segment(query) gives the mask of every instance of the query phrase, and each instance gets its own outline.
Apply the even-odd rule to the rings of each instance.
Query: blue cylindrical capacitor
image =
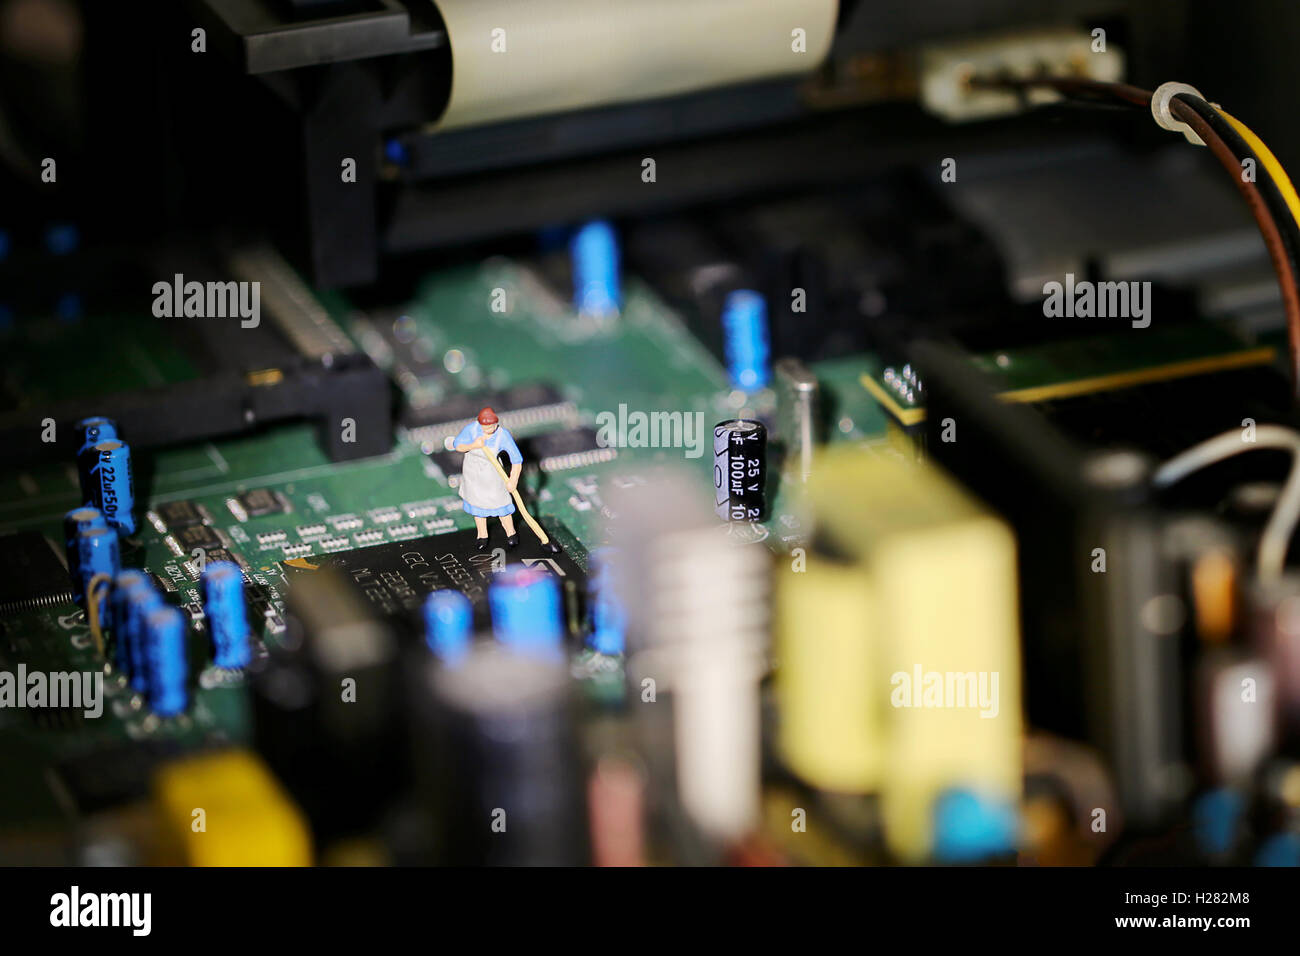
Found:
[[[494,631],[500,641],[515,650],[540,656],[561,656],[563,649],[563,629],[560,590],[554,576],[539,569],[516,566],[498,574],[489,589],[489,601]]]
[[[467,652],[470,644],[472,623],[472,604],[462,592],[453,590],[440,590],[429,593],[423,607],[427,645],[444,663],[453,664],[459,662]]]
[[[145,621],[150,613],[165,606],[161,596],[150,582],[144,587],[136,587],[124,598],[126,618],[123,629],[128,660],[127,669],[131,688],[138,693],[145,693],[148,688],[148,656],[146,652],[147,635]]]
[[[96,507],[82,506],[66,513],[64,517],[64,531],[65,553],[75,600],[79,603],[84,602],[84,583],[79,576],[79,564],[77,539],[81,532],[93,528],[107,528],[107,524],[102,513]]]
[[[615,553],[613,548],[599,548],[591,552],[593,573],[589,581],[589,601],[592,630],[587,643],[593,649],[602,654],[611,655],[622,654],[625,648],[626,613],[616,592],[612,562]]]
[[[75,578],[76,591],[84,601],[87,589],[93,578],[99,575],[107,575],[106,580],[96,588],[96,596],[109,593],[112,581],[120,570],[120,556],[117,536],[111,529],[91,527],[79,533],[77,539],[77,572]],[[110,602],[100,601],[97,605],[99,612],[99,623],[102,629],[112,627]]]
[[[75,427],[79,452],[101,442],[118,438],[116,423],[112,420],[101,416],[93,416],[79,421]]]
[[[84,451],[79,462],[86,464],[90,488],[90,503],[102,511],[109,526],[128,536],[135,533],[133,474],[129,446],[115,438],[91,446]]]
[[[174,607],[163,605],[149,612],[144,619],[145,654],[147,662],[147,695],[149,706],[158,716],[167,717],[174,716],[184,711],[188,704],[188,668],[185,619],[181,612]]]
[[[734,290],[726,296],[722,317],[725,356],[732,385],[745,390],[756,390],[767,386],[770,380],[770,353],[766,304],[760,293],[750,290]]]
[[[618,314],[622,303],[620,285],[620,255],[617,237],[611,224],[603,220],[595,220],[578,228],[570,241],[571,263],[575,294],[574,305],[579,314],[600,317],[612,316]]]
[[[141,589],[152,590],[152,583],[146,573],[137,569],[127,568],[118,573],[113,583],[113,590],[111,598],[114,639],[114,663],[120,673],[129,676],[131,672],[131,640],[128,634],[128,623],[130,619],[128,600],[132,593]]]
[[[219,561],[208,564],[203,574],[204,610],[213,646],[214,666],[226,669],[243,669],[251,660],[250,634],[243,588],[242,573],[237,565],[228,561]]]
[[[95,497],[95,482],[92,476],[91,469],[95,462],[95,457],[91,450],[93,446],[103,441],[112,440],[118,438],[115,422],[102,416],[94,416],[83,419],[76,424],[75,429],[78,450],[76,456],[78,476],[83,502],[93,504]]]
[[[1014,852],[1019,823],[1016,809],[1012,803],[1001,798],[989,797],[961,787],[945,791],[936,799],[933,810],[934,841],[933,854],[936,860],[945,863],[971,863]]]

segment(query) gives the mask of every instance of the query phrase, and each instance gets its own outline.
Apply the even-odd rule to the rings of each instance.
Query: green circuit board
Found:
[[[551,470],[527,469],[523,484],[568,554],[585,567],[587,551],[601,545],[611,483],[653,481],[656,469],[683,463],[699,481],[701,500],[712,501],[712,426],[725,418],[772,416],[776,399],[770,390],[752,395],[730,388],[722,365],[651,291],[631,278],[620,318],[599,323],[580,319],[527,268],[505,259],[428,276],[411,301],[386,310],[359,311],[344,294],[319,295],[338,327],[391,374],[404,405],[421,413],[459,395],[545,383],[563,397],[557,414],[513,427],[520,441],[563,427],[595,427],[601,413],[666,411],[700,415],[703,446],[693,458],[681,447],[618,447],[615,454],[579,455]],[[427,433],[408,422],[396,426],[389,453],[348,463],[329,460],[308,423],[278,425],[244,436],[140,452],[136,461],[138,531],[123,550],[123,565],[146,569],[163,585],[165,600],[191,612],[191,661],[207,659],[197,566],[190,550],[158,516],[170,503],[189,502],[205,515],[204,527],[242,566],[266,612],[252,616],[263,646],[282,638],[285,575],[281,562],[474,527],[450,481],[433,461]],[[183,718],[160,722],[121,679],[108,674],[106,719],[86,720],[66,712],[36,725],[23,711],[0,710],[0,757],[16,770],[0,789],[0,825],[66,816],[58,791],[48,785],[48,770],[113,753],[134,742],[167,752],[247,739],[251,720],[246,689],[237,682],[208,687],[201,674],[193,705]],[[0,622],[0,669],[24,664],[49,671],[90,671],[103,665],[84,612],[71,601],[9,615]],[[6,473],[0,486],[0,534],[35,529],[58,543],[63,513],[80,504],[75,468],[62,464]],[[829,440],[874,441],[885,429],[885,414],[858,383],[862,360],[849,358],[819,365]],[[786,503],[790,494],[773,474],[769,516],[737,533],[781,553],[798,541],[801,529]],[[42,399],[62,386],[39,369],[69,330],[54,329],[41,349],[29,348],[23,381],[39,382]],[[142,353],[133,360],[143,379],[151,368],[168,369],[168,378],[184,378],[183,362],[160,344],[158,356]],[[259,516],[242,511],[240,495],[258,489],[268,491],[284,510]],[[492,308],[504,290],[506,311]]]

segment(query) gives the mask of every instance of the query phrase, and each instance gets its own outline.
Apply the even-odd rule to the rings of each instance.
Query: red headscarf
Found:
[[[483,426],[498,423],[498,417],[494,410],[490,407],[485,407],[478,413],[477,418],[478,423]]]

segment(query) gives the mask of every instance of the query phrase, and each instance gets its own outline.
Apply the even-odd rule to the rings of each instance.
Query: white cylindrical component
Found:
[[[453,128],[608,104],[667,96],[770,77],[808,73],[817,68],[831,45],[839,0],[621,0],[617,3],[582,0],[436,0],[448,33],[452,62],[451,96],[438,127]]]
[[[678,796],[687,813],[706,836],[723,841],[735,840],[754,830],[759,818],[760,784],[760,679],[763,670],[768,609],[769,567],[762,547],[736,544],[715,528],[667,534],[656,542],[653,578],[659,612],[655,643],[667,659],[674,711],[674,734]]]

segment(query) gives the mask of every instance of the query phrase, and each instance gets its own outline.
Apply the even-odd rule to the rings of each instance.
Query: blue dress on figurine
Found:
[[[491,462],[485,456],[485,452],[494,456],[502,450],[506,452],[512,465],[522,463],[522,456],[513,437],[507,429],[499,425],[491,436],[485,435],[483,427],[475,420],[462,429],[453,441],[452,446],[469,444],[482,436],[485,444],[483,448],[477,448],[465,453],[459,489],[464,511],[476,517],[498,517],[513,514],[516,509],[509,491]]]

